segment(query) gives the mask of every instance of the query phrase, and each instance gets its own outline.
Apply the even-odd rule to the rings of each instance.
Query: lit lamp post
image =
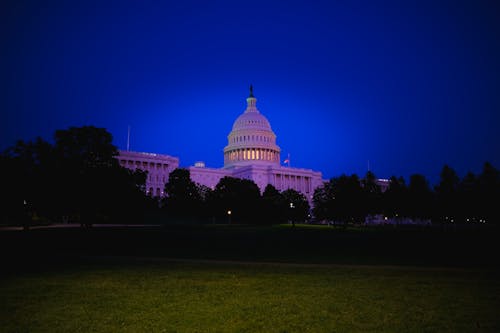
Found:
[[[227,211],[228,219],[228,224],[231,224],[231,214],[232,214],[231,210],[229,210]]]
[[[294,202],[290,202],[290,215],[291,221],[293,226],[295,226],[295,223],[293,214],[293,210],[295,207],[293,203]]]
[[[23,228],[24,230],[28,230],[29,229],[29,225],[31,221],[31,218],[29,210],[28,203],[26,200],[23,200]]]

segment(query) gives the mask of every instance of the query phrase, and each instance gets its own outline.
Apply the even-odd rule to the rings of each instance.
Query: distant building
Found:
[[[418,225],[422,226],[423,225],[427,226],[432,224],[431,219],[412,218],[406,217],[387,217],[382,214],[377,214],[375,215],[369,215],[365,217],[365,224],[370,225]]]
[[[121,166],[132,170],[139,169],[147,172],[148,174],[146,180],[146,191],[148,195],[159,197],[165,196],[163,192],[169,176],[170,172],[179,167],[179,159],[173,156],[151,153],[137,152],[120,150],[117,158]]]
[[[390,185],[390,180],[388,179],[376,179],[375,183],[380,189],[383,194],[389,187]]]
[[[276,142],[276,137],[267,118],[256,108],[256,99],[253,94],[253,90],[250,86],[250,94],[247,100],[247,108],[236,120],[228,137],[228,144],[224,149],[224,168],[207,168],[203,162],[196,162],[195,166],[189,167],[191,178],[194,182],[207,186],[213,189],[224,176],[247,179],[254,181],[262,192],[269,183],[281,191],[288,189],[294,189],[304,194],[310,202],[315,189],[323,184],[322,173],[308,169],[295,168],[281,165],[280,149]],[[164,196],[163,190],[170,172],[179,166],[179,158],[165,155],[124,151],[119,151],[118,158],[122,166],[132,169],[139,169],[148,171],[148,178],[146,183],[147,191],[151,196]]]

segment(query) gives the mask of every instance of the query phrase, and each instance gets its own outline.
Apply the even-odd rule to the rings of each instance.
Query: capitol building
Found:
[[[281,165],[281,151],[276,141],[276,136],[268,120],[256,107],[256,99],[251,85],[249,96],[246,100],[247,106],[243,113],[236,119],[228,136],[228,144],[223,148],[224,160],[224,166],[220,168],[209,168],[202,162],[198,162],[193,166],[187,168],[190,172],[191,179],[196,183],[207,186],[213,189],[221,179],[226,176],[251,180],[255,182],[262,193],[267,185],[270,184],[280,191],[293,189],[303,193],[310,202],[315,189],[323,184],[322,173],[309,169],[295,168]],[[149,195],[162,197],[170,172],[179,167],[179,158],[167,155],[120,150],[117,158],[121,166],[131,169],[140,169],[148,172],[146,184],[146,190]]]

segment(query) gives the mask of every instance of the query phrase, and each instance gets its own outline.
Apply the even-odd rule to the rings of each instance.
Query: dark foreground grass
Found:
[[[36,264],[41,260],[61,256],[77,257],[82,256],[124,256],[227,260],[243,261],[379,265],[431,266],[438,267],[500,267],[500,241],[500,232],[486,229],[443,230],[439,228],[419,228],[415,229],[399,228],[334,228],[326,226],[300,226],[204,225],[167,225],[160,227],[111,227],[42,229],[26,231],[0,231],[0,262],[4,263],[8,261],[14,263],[30,261],[26,266]]]
[[[88,262],[58,269],[19,273],[3,277],[0,281],[0,331],[5,332],[354,332],[359,331],[382,332],[455,332],[500,331],[500,277],[497,270],[469,268],[458,269],[358,266],[329,266],[270,264],[242,264],[158,262],[126,262],[122,261]]]

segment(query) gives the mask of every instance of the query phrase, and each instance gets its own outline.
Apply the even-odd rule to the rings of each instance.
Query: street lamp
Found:
[[[23,224],[23,228],[24,230],[28,230],[29,229],[29,225],[31,222],[31,218],[28,203],[24,198],[23,203]]]
[[[291,221],[293,226],[295,227],[295,223],[293,214],[293,210],[295,207],[293,203],[294,202],[290,202],[290,215]]]
[[[231,224],[231,214],[232,214],[231,210],[229,210],[227,211],[228,219],[228,224]]]

